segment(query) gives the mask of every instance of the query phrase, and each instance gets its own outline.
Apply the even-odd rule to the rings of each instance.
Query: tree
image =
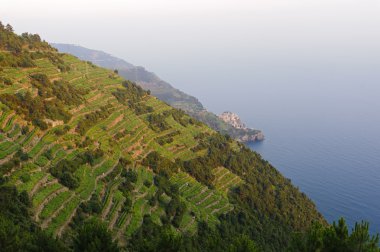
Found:
[[[7,24],[5,28],[7,30],[5,31],[12,32],[13,32],[13,27],[9,24]]]
[[[0,251],[52,251],[63,252],[68,250],[61,241],[52,237],[37,227],[30,217],[29,210],[30,201],[26,192],[19,193],[15,187],[5,186],[0,186]]]
[[[256,246],[255,244],[248,236],[244,235],[240,235],[234,239],[232,243],[228,249],[228,251],[233,252],[257,252],[259,251]]]
[[[333,225],[325,227],[318,223],[315,223],[307,233],[299,233],[295,235],[287,251],[321,251],[354,252],[380,252],[379,243],[379,234],[371,236],[369,233],[369,224],[366,222],[356,223],[350,235],[345,219],[341,218],[337,223],[333,221]]]
[[[378,248],[379,240],[379,234],[372,236],[369,233],[369,223],[367,222],[363,222],[363,220],[360,224],[356,222],[354,229],[353,229],[348,242],[349,247],[351,247],[352,251],[380,251],[379,246]]]
[[[112,241],[112,236],[105,225],[99,221],[95,219],[91,219],[84,223],[82,227],[77,230],[77,235],[74,239],[74,251],[83,252],[87,251],[90,252],[96,251],[109,252],[120,251],[116,243]]]

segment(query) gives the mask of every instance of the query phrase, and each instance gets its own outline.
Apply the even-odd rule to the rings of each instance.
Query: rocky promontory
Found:
[[[232,112],[226,111],[225,113],[224,111],[221,115],[217,116],[223,121],[234,128],[234,132],[233,137],[238,140],[242,142],[249,142],[260,141],[264,140],[264,136],[262,132],[259,130],[249,128],[242,122],[240,118],[237,114]]]

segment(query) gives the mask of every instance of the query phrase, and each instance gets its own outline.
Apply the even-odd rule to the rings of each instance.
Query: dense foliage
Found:
[[[29,159],[28,155],[20,149],[18,149],[14,156],[6,162],[0,165],[0,176],[2,176],[6,174],[11,171],[11,170],[20,166],[22,161],[25,161]]]
[[[177,170],[177,165],[168,159],[162,156],[157,152],[152,152],[147,155],[147,156],[142,162],[142,164],[146,166],[152,168],[155,173],[164,175],[164,176],[168,177],[174,172]]]
[[[173,136],[174,137],[178,135],[180,135],[180,131],[176,130],[177,131],[174,131],[170,133],[156,138],[155,140],[158,144],[163,145],[170,143],[172,143],[174,140]]]
[[[63,105],[77,105],[81,104],[83,99],[82,97],[87,91],[75,88],[66,82],[60,81],[55,81],[52,84],[45,74],[35,74],[30,76],[32,85],[37,88],[37,96],[30,93],[29,91],[25,93],[5,94],[0,95],[0,101],[18,113],[24,115],[26,120],[30,121],[35,125],[43,129],[47,129],[48,125],[45,119],[56,120],[66,122],[71,118],[71,114],[66,109]]]
[[[64,159],[62,160],[54,166],[49,169],[52,175],[59,179],[60,183],[61,183],[71,189],[74,189],[78,187],[80,183],[79,178],[74,174],[77,169],[82,165],[87,164],[94,165],[95,161],[102,157],[104,153],[99,149],[92,151],[90,150],[83,153],[78,154],[74,159],[70,160]]]
[[[159,226],[151,221],[150,217],[145,216],[141,228],[132,236],[128,245],[128,249],[131,251],[225,251],[236,252],[240,251],[249,252],[259,251],[254,242],[245,235],[229,236],[222,236],[220,232],[208,226],[207,223],[201,222],[199,225],[197,233],[193,236],[184,236],[177,233],[167,225],[163,226]]]
[[[87,221],[79,227],[78,227],[76,231],[77,233],[74,239],[74,251],[83,252],[91,252],[95,251],[110,252],[115,252],[120,250],[117,245],[112,239],[112,234],[108,231],[106,226],[98,220],[92,219]]]
[[[62,80],[57,80],[52,83],[46,75],[47,74],[30,74],[31,81],[32,79],[31,84],[38,89],[38,95],[42,98],[56,98],[62,102],[66,105],[72,105],[79,106],[83,101],[83,97],[87,92],[86,90],[75,88],[69,83]]]
[[[116,251],[120,250],[112,238],[111,234],[103,224],[94,218],[76,223],[73,229],[71,242],[65,243],[50,236],[38,228],[31,220],[29,216],[30,201],[26,192],[18,193],[14,187],[0,186],[0,246],[3,251]],[[133,235],[127,245],[128,251],[257,251],[267,250],[257,245],[248,236],[234,231],[237,227],[242,225],[245,217],[239,216],[232,230],[222,226],[226,223],[223,219],[222,224],[215,229],[208,226],[207,223],[201,222],[195,235],[189,236],[179,234],[172,229],[169,223],[162,226],[155,224],[149,216],[145,216],[142,225]],[[342,218],[338,223],[326,227],[316,223],[307,232],[295,234],[287,251],[353,251],[374,252],[378,251],[379,236],[370,236],[367,223],[357,224],[350,234],[345,222]],[[88,212],[93,211],[97,212],[99,208],[99,202],[94,195],[87,204],[83,204],[81,208]]]
[[[20,193],[16,189],[15,187],[5,186],[0,186],[0,250],[5,252],[24,251],[55,251],[59,252],[63,251],[67,251],[67,249],[61,241],[53,238],[44,232],[40,230],[40,228],[34,224],[30,217],[29,213],[30,201],[28,195],[25,191]]]
[[[345,221],[342,217],[337,223],[333,221],[333,225],[327,227],[323,226],[319,223],[315,223],[306,233],[295,233],[293,239],[287,251],[334,251],[357,252],[363,251],[370,252],[376,252],[380,251],[379,244],[380,239],[379,234],[375,235],[370,235],[369,230],[369,224],[366,222],[357,223],[350,233]]]
[[[147,118],[147,120],[149,123],[149,127],[156,132],[159,132],[164,131],[170,129],[170,128],[169,124],[165,121],[166,116],[162,114],[149,114]]]
[[[62,103],[58,100],[47,100],[39,96],[33,97],[29,91],[24,94],[4,94],[0,95],[0,101],[19,114],[24,116],[26,120],[31,121],[35,125],[39,127],[43,130],[47,129],[48,125],[44,119],[58,120],[66,122],[71,118],[71,114],[64,108]]]
[[[172,116],[173,119],[177,122],[184,127],[185,127],[190,124],[192,125],[195,124],[200,125],[200,123],[191,118],[185,116],[184,112],[175,109],[171,109],[159,114],[149,114],[146,118],[149,124],[149,127],[153,130],[157,132],[161,132],[170,129],[170,126],[166,120],[168,117]],[[171,142],[170,139],[167,139],[162,141],[158,140],[160,144],[168,143]],[[176,135],[178,133],[173,132],[171,136],[169,136],[169,138]]]
[[[241,144],[238,145],[238,149],[233,149],[231,138],[218,134],[209,137],[202,144],[207,147],[207,154],[199,158],[177,163],[184,170],[209,187],[213,187],[214,176],[211,171],[215,167],[222,166],[227,168],[234,173],[242,177],[246,182],[235,187],[229,194],[230,199],[236,206],[235,210],[226,216],[222,218],[225,232],[231,232],[234,230],[238,233],[231,233],[234,235],[241,233],[247,234],[259,244],[266,247],[270,250],[277,250],[286,245],[290,238],[290,234],[291,230],[304,230],[311,225],[313,220],[326,224],[322,216],[316,211],[312,202],[303,194],[290,184],[290,180],[286,179],[275,169],[267,162],[262,159],[259,154],[253,152]],[[307,209],[296,206],[294,202],[302,202],[303,206],[308,205]]]
[[[141,87],[130,81],[124,81],[123,84],[124,88],[120,88],[115,91],[112,93],[121,104],[127,105],[131,108],[134,109],[136,114],[140,115],[153,112],[153,108],[144,104],[145,103],[141,103],[143,97],[147,95],[148,95],[148,91],[143,90]]]
[[[101,120],[106,118],[110,115],[112,111],[112,107],[108,105],[104,105],[106,106],[102,106],[100,109],[85,115],[84,119],[80,121],[79,122],[77,126],[76,131],[82,135],[84,135],[90,127],[94,126],[95,124]]]

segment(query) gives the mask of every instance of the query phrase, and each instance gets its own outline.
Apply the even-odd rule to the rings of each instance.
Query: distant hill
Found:
[[[28,34],[16,35],[10,25],[5,27],[0,23],[0,247],[3,251],[118,251],[118,247],[130,251],[284,251],[291,241],[293,233],[306,231],[314,222],[326,227],[326,222],[311,200],[257,153],[227,136],[218,133],[202,123],[154,97],[133,82],[126,80],[111,70],[102,68],[66,53],[60,53],[36,35]]]
[[[230,124],[223,121],[216,115],[206,110],[202,104],[198,100],[198,99],[183,92],[175,88],[168,83],[162,80],[155,74],[146,70],[142,67],[133,65],[123,60],[101,51],[88,49],[78,45],[66,44],[52,43],[59,51],[72,54],[83,60],[90,61],[99,66],[114,70],[117,69],[120,75],[127,79],[135,82],[146,90],[150,90],[154,96],[174,107],[183,110],[190,115],[223,134],[227,134],[237,140],[243,142],[256,141],[260,141],[265,138],[260,130],[251,129],[247,127],[243,128],[237,128]]]

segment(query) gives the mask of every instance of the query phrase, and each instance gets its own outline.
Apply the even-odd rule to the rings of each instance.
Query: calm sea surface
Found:
[[[358,132],[354,129],[346,131],[313,128],[311,132],[296,125],[288,125],[278,122],[282,129],[272,128],[266,128],[265,132],[267,137],[266,142],[251,144],[250,147],[260,153],[295,184],[311,198],[325,217],[330,221],[335,220],[341,216],[345,217],[351,226],[357,220],[369,220],[371,231],[380,232],[380,140],[378,136],[374,137],[367,131]]]
[[[265,131],[266,141],[249,145],[252,149],[260,153],[264,159],[268,160],[316,203],[317,207],[330,222],[344,216],[352,227],[355,221],[366,220],[370,222],[370,228],[372,232],[380,232],[380,87],[376,84],[359,83],[336,86],[320,86],[297,88],[294,93],[286,89],[278,99],[269,100],[261,106],[254,101],[256,107],[236,109],[250,125],[258,125]]]

